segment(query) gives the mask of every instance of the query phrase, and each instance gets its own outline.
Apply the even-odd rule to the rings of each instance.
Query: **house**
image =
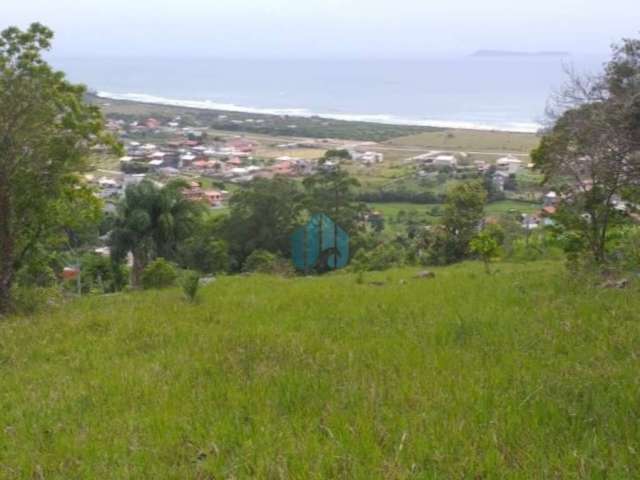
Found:
[[[101,177],[98,181],[98,186],[102,189],[116,189],[120,188],[120,185],[116,180],[105,177]]]
[[[243,138],[234,138],[226,144],[231,147],[235,151],[243,153],[252,153],[254,149],[254,144],[249,141]]]
[[[238,167],[234,167],[229,170],[229,173],[234,176],[238,175],[243,176],[241,175],[246,175],[250,172],[248,168]]]
[[[379,152],[368,151],[358,155],[357,160],[366,165],[371,165],[383,162],[384,158],[384,154]]]
[[[197,182],[190,182],[188,187],[182,190],[183,197],[188,200],[195,201],[202,201],[204,196],[204,192],[201,187],[201,183]]]
[[[240,158],[236,157],[234,157],[225,162],[229,165],[236,166],[240,166],[244,163],[243,162]]]
[[[105,257],[110,257],[111,251],[112,250],[108,247],[99,247],[94,249],[94,253],[100,256]]]
[[[206,201],[209,205],[213,207],[217,207],[221,206],[224,198],[223,192],[216,190],[208,190],[204,192],[204,197]]]
[[[148,118],[144,123],[145,127],[152,130],[156,130],[160,127],[160,123],[157,119],[153,118]]]
[[[286,160],[285,161],[281,161],[271,167],[271,171],[276,175],[291,176],[295,175],[295,165],[292,161]]]
[[[544,195],[543,200],[543,207],[556,207],[560,201],[560,197],[558,195],[555,191],[549,191]]]
[[[251,182],[254,178],[254,176],[252,175],[245,175],[235,178],[234,178],[230,181],[233,183],[239,184]]]
[[[510,175],[508,172],[504,171],[498,170],[493,175],[491,179],[493,185],[499,192],[503,192],[505,189],[505,185]]]
[[[539,228],[541,224],[541,219],[539,215],[535,214],[529,215],[523,215],[522,222],[522,226],[524,229],[530,231]]]
[[[196,159],[196,156],[190,153],[182,154],[179,158],[178,164],[179,168],[182,168],[187,167],[192,165]]]
[[[545,206],[547,207],[543,207],[542,212],[541,210],[540,216],[542,220],[542,224],[545,226],[550,226],[555,224],[555,223],[552,217],[557,212],[556,207],[552,206]]]
[[[146,176],[145,174],[132,174],[130,175],[125,175],[124,179],[124,183],[125,187],[129,186],[130,185],[136,185],[145,180]]]
[[[500,171],[504,171],[510,174],[515,174],[519,172],[522,167],[523,163],[522,161],[510,156],[501,158],[496,161],[496,168]]]
[[[432,164],[437,167],[446,167],[455,168],[457,165],[457,159],[454,155],[446,154],[440,154],[433,158]]]
[[[384,158],[384,154],[379,152],[369,151],[362,152],[355,150],[350,150],[349,152],[353,160],[360,162],[366,165],[371,165],[383,162]]]
[[[209,162],[206,160],[195,160],[191,165],[196,168],[199,169],[204,169],[208,167]]]

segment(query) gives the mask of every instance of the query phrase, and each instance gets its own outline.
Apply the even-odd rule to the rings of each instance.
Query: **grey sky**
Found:
[[[436,55],[463,54],[479,49],[544,50],[565,50],[577,53],[605,53],[611,43],[624,36],[640,36],[640,0],[179,0],[2,0],[0,11],[0,29],[13,23],[22,26],[37,20],[55,29],[57,34],[55,52],[62,56],[185,56],[272,58],[364,57],[373,58],[417,58]]]

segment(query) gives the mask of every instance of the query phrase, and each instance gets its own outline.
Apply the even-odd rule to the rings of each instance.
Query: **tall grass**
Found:
[[[499,273],[487,277],[478,263],[436,270],[436,279],[416,280],[412,269],[367,275],[366,282],[357,284],[355,275],[335,274],[320,278],[284,279],[266,276],[224,278],[202,289],[200,303],[185,303],[179,289],[83,299],[52,313],[31,318],[14,318],[0,324],[0,478],[535,478],[636,478],[640,475],[639,364],[640,322],[638,291],[589,290],[568,280],[559,264],[539,263],[523,265],[498,265]]]

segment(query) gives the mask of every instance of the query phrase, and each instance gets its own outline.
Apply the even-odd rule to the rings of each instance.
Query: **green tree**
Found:
[[[357,233],[360,218],[366,209],[363,205],[356,203],[356,189],[359,185],[359,181],[339,166],[331,169],[323,169],[315,174],[306,178],[303,182],[306,195],[305,204],[310,214],[323,213],[328,215],[341,227],[352,236]]]
[[[145,290],[150,289],[158,289],[167,288],[173,286],[178,278],[177,272],[173,265],[161,257],[154,260],[146,266],[141,275],[141,284]]]
[[[545,174],[545,182],[559,186],[564,197],[555,220],[578,240],[570,245],[583,245],[588,257],[600,266],[607,261],[607,245],[611,228],[619,219],[614,208],[614,201],[620,196],[637,189],[640,183],[640,40],[625,40],[621,45],[614,47],[612,57],[603,74],[591,77],[570,76],[565,89],[555,100],[555,110],[551,111],[553,124],[545,134],[538,148],[531,153],[537,168]]]
[[[447,192],[442,221],[446,239],[444,251],[445,263],[450,263],[461,260],[468,254],[470,242],[477,232],[484,215],[484,206],[486,202],[487,196],[481,182],[469,182],[459,183],[449,188]]]
[[[351,160],[352,157],[348,150],[344,149],[330,149],[325,152],[323,159],[328,160]]]
[[[231,255],[235,260],[236,266],[241,266],[245,260],[254,250],[261,249],[287,257],[290,253],[290,235],[299,224],[303,207],[300,189],[294,181],[283,177],[276,177],[272,179],[257,179],[248,184],[244,189],[234,194],[229,203],[230,211],[229,215],[224,226],[224,235],[229,247]]]
[[[183,198],[182,190],[185,186],[184,182],[178,181],[173,182],[164,187],[158,187],[152,181],[145,180],[138,184],[127,187],[124,198],[119,206],[114,228],[110,237],[113,261],[122,261],[130,251],[133,256],[132,284],[135,288],[140,286],[142,272],[150,261],[157,257],[163,257],[170,260],[176,258],[178,249],[181,243],[192,235],[199,216],[202,211],[202,206]]]
[[[478,255],[484,263],[486,274],[492,273],[490,267],[492,259],[498,256],[500,249],[500,245],[499,240],[496,236],[496,230],[492,231],[485,229],[472,239],[469,246],[471,252]]]
[[[115,144],[105,132],[103,119],[99,109],[84,102],[85,87],[67,82],[63,73],[54,70],[43,59],[42,52],[50,49],[53,32],[42,25],[34,23],[25,31],[12,27],[0,32],[0,213],[0,315],[10,308],[10,293],[16,272],[54,228],[58,231],[61,225],[54,214],[62,210],[65,200],[73,198],[77,184],[73,173],[83,169],[90,147],[100,143]]]
[[[178,259],[180,266],[196,270],[203,273],[212,274],[228,271],[230,267],[229,247],[226,241],[222,239],[223,231],[222,231],[225,221],[223,216],[203,215],[194,229],[193,235],[178,246]]]

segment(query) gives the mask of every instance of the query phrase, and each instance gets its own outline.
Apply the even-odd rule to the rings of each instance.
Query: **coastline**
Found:
[[[458,121],[427,119],[409,119],[386,114],[343,114],[311,111],[303,108],[262,108],[215,102],[208,100],[183,100],[138,93],[128,93],[124,94],[102,91],[92,93],[100,100],[107,101],[129,102],[139,104],[199,110],[212,112],[231,113],[276,117],[308,119],[322,119],[350,123],[359,123],[401,127],[432,128],[447,130],[462,130],[524,134],[536,134],[543,126],[533,122],[529,123],[515,122],[504,125],[494,125],[464,121]]]

